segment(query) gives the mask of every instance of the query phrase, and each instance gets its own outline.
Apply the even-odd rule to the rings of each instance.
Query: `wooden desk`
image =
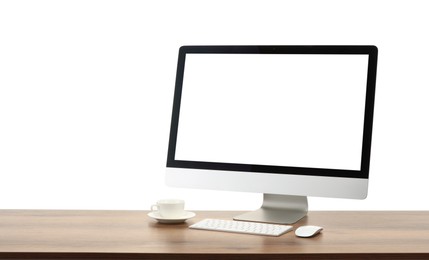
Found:
[[[297,238],[292,231],[280,237],[270,237],[209,231],[191,230],[186,227],[204,218],[222,218],[229,219],[240,212],[196,212],[197,216],[183,224],[167,225],[158,223],[148,217],[146,211],[54,211],[32,210],[0,210],[0,258],[17,259],[74,259],[78,258],[95,259],[99,258],[107,259],[210,259],[284,259],[288,257],[295,259],[304,259],[323,258],[332,259],[377,257],[383,259],[429,259],[429,211],[419,212],[309,212],[308,216],[293,226],[308,224],[320,225],[325,228],[323,232],[314,238]]]

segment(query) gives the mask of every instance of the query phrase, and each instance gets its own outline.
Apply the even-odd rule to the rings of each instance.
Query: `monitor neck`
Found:
[[[307,215],[308,209],[308,202],[306,196],[279,195],[273,194],[263,194],[263,202],[261,208],[255,211],[250,212],[234,217],[235,220],[239,220],[259,222],[282,224],[291,224],[296,222],[302,218]]]

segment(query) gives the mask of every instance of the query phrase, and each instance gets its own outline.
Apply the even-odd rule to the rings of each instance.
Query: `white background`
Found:
[[[379,46],[379,57],[369,194],[367,199],[361,201],[333,199],[310,198],[310,209],[424,209],[429,210],[428,198],[429,96],[428,80],[429,40],[427,30],[428,18],[426,1],[317,1],[300,0],[292,1],[199,1],[0,1],[0,208],[99,209],[147,209],[157,198],[180,197],[186,200],[188,209],[252,209],[258,207],[260,195],[244,193],[177,189],[164,187],[164,174],[178,50],[180,45],[193,44],[372,44]]]

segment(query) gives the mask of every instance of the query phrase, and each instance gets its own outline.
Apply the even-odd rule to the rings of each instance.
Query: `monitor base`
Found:
[[[241,215],[234,217],[234,220],[251,221],[256,222],[260,222],[280,224],[291,224],[296,222],[302,218],[307,215],[308,210],[308,206],[307,197],[305,196],[277,195],[275,194],[263,194],[263,203],[261,208],[255,211],[245,213]]]

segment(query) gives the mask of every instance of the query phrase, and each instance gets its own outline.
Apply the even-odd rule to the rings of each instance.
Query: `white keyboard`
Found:
[[[195,229],[207,230],[216,231],[221,231],[239,233],[253,234],[258,235],[275,236],[279,236],[287,232],[292,230],[293,227],[289,225],[282,225],[261,223],[240,221],[227,220],[213,219],[205,219],[192,225],[188,228]]]

